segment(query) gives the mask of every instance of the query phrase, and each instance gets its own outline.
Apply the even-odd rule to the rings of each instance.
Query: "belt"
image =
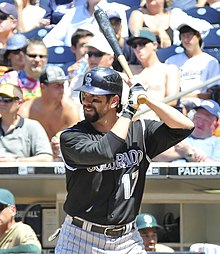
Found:
[[[134,221],[130,223],[123,225],[114,226],[112,225],[101,225],[90,222],[76,216],[72,218],[72,220],[71,224],[72,224],[83,229],[87,231],[90,231],[105,235],[107,237],[112,238],[116,238],[128,233],[133,229],[135,228],[135,223]]]

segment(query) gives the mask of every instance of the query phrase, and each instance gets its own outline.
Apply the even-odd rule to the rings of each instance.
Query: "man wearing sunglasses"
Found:
[[[90,38],[86,44],[84,44],[85,49],[86,48],[88,60],[88,67],[81,74],[78,78],[79,79],[72,79],[69,85],[70,88],[71,86],[71,91],[74,91],[74,95],[73,99],[79,102],[79,93],[74,90],[78,88],[82,85],[84,75],[88,69],[89,70],[94,67],[100,66],[101,67],[112,67],[112,66],[114,59],[114,53],[109,44],[102,33],[99,33],[94,36]]]
[[[153,33],[146,29],[142,29],[135,32],[127,41],[128,45],[132,47],[136,56],[141,63],[142,67],[142,71],[136,75],[134,75],[134,80],[142,84],[147,91],[150,97],[162,101],[167,97],[175,95],[179,90],[179,72],[177,66],[173,65],[170,65],[160,62],[156,52],[157,51],[158,43],[156,37]],[[144,114],[140,117],[147,117],[151,119],[158,119],[157,115],[152,111]],[[146,105],[141,105],[140,109],[142,110],[146,109]],[[177,102],[175,101],[169,105],[175,106]]]
[[[33,229],[29,225],[22,222],[15,222],[16,210],[15,199],[13,194],[9,190],[5,189],[0,189],[0,254],[7,253],[26,253],[41,254],[41,245]]]
[[[19,71],[18,74],[19,79],[22,81],[22,89],[24,97],[24,100],[26,100],[37,97],[41,96],[41,92],[39,78],[41,73],[44,69],[48,61],[48,52],[46,47],[42,40],[37,38],[34,38],[29,40],[29,42],[27,46],[25,57],[25,63],[24,70]]]
[[[24,162],[48,162],[53,161],[52,151],[49,140],[45,131],[41,124],[37,121],[29,119],[23,118],[19,115],[18,116],[18,111],[23,100],[23,95],[20,87],[18,86],[19,82],[16,78],[16,72],[13,77],[14,72],[9,72],[4,74],[0,81],[0,116],[1,114],[0,123],[0,162],[15,162],[19,161]]]

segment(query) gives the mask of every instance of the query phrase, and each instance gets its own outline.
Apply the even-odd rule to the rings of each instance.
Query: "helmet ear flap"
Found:
[[[79,97],[79,98],[81,105],[83,100],[82,97],[82,92],[80,90]]]

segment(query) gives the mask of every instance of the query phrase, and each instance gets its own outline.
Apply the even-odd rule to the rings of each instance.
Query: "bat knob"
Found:
[[[138,104],[146,104],[147,100],[147,96],[143,94],[144,95],[139,95],[137,100]]]

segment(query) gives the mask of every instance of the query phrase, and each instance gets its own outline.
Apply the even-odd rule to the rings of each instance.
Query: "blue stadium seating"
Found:
[[[52,30],[53,27],[39,27],[37,28],[36,28],[30,31],[22,33],[23,34],[27,37],[26,38],[30,39],[33,38],[38,38],[43,39],[46,35],[48,33]]]
[[[187,10],[186,11],[187,14],[196,18],[198,18],[203,19],[207,21],[215,27],[220,27],[220,12],[213,8],[209,6],[206,6],[202,7],[194,7]]]
[[[67,69],[71,64],[75,63],[75,56],[71,50],[71,48],[67,46],[54,46],[48,48],[48,64],[55,64],[61,67],[64,71],[67,76]]]
[[[205,48],[216,47],[220,47],[220,28],[212,28],[214,29],[210,29],[209,32],[203,40],[203,47]]]
[[[204,38],[203,43],[203,51],[211,55],[216,58],[220,63],[220,28],[213,28],[212,30],[211,28],[207,36]]]
[[[167,58],[171,57],[171,56],[176,54],[179,53],[183,52],[185,50],[181,47],[176,45],[171,45],[170,47],[164,48],[159,48],[157,51],[157,55],[159,59],[161,62],[165,62]]]

